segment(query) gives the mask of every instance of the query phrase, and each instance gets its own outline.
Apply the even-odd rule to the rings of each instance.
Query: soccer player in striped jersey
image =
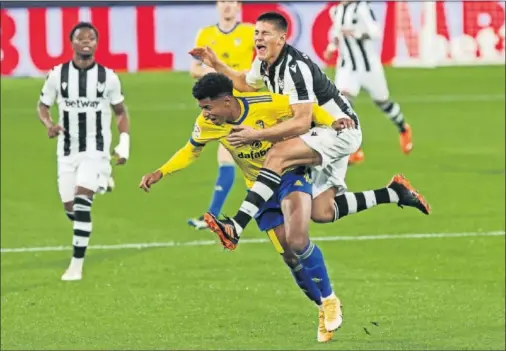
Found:
[[[358,95],[363,87],[374,102],[394,124],[398,129],[401,150],[406,154],[410,153],[413,148],[411,127],[405,120],[399,104],[391,99],[380,55],[374,47],[372,40],[380,38],[381,31],[368,1],[353,1],[346,0],[335,7],[332,32],[335,39],[329,43],[325,54],[327,58],[339,48],[339,58],[336,68],[336,76],[335,80],[337,88],[352,102]],[[349,157],[350,164],[362,162],[365,156],[362,147]]]
[[[215,50],[217,54],[229,67],[241,71],[246,71],[250,69],[255,51],[255,47],[253,38],[254,32],[254,25],[247,23],[243,23],[236,21],[241,9],[241,3],[238,1],[217,1],[216,5],[219,17],[218,23],[200,29],[196,38],[195,45],[198,47],[210,46]],[[217,154],[218,166],[218,175],[214,186],[214,190],[211,202],[207,211],[219,216],[229,193],[233,185],[235,176],[235,164],[233,159],[229,152],[219,143]],[[200,60],[192,60],[190,71],[191,76],[198,79],[207,73],[215,71],[213,69],[205,65]],[[197,229],[204,229],[208,227],[202,216],[195,218],[188,219],[188,224]]]
[[[267,130],[285,119],[290,119],[294,114],[287,96],[270,93],[233,93],[233,82],[222,74],[209,73],[194,85],[193,94],[198,101],[202,111],[196,122],[189,142],[167,162],[157,170],[144,176],[139,187],[149,192],[150,187],[164,177],[189,166],[200,154],[205,145],[213,141],[219,141],[231,154],[244,175],[247,187],[251,188],[261,171],[266,155],[273,144],[269,141],[256,141],[240,147],[233,147],[227,138],[233,127],[238,125],[251,126]],[[290,268],[297,283],[307,296],[319,306],[319,318],[318,341],[328,341],[333,332],[342,324],[340,302],[333,292],[322,253],[316,245],[312,245],[309,253],[300,257],[293,252],[293,242],[300,242],[299,246],[305,246],[309,241],[308,226],[310,218],[312,195],[312,186],[310,177],[305,168],[289,168],[279,178],[280,186],[270,201],[266,202],[255,217],[260,230],[267,232],[278,252],[283,255],[284,261]],[[339,130],[352,126],[349,119],[337,120],[322,108],[315,104],[312,114],[312,119],[314,123]],[[223,245],[227,246],[228,241],[222,241]],[[272,184],[277,181],[273,177]]]
[[[62,280],[80,280],[82,276],[83,264],[92,229],[91,210],[95,194],[106,192],[111,174],[110,145],[112,140],[111,125],[111,106],[115,114],[119,133],[119,144],[114,148],[118,165],[124,165],[129,157],[129,122],[119,79],[113,71],[97,63],[94,56],[98,40],[98,32],[91,23],[80,22],[70,32],[73,54],[72,60],[55,66],[49,73],[43,86],[38,104],[38,114],[41,121],[46,128],[49,138],[57,138],[57,151],[58,185],[60,196],[67,216],[73,223],[73,254],[69,267],[62,276]],[[49,108],[56,102],[58,106],[59,122],[53,122]]]
[[[360,147],[362,136],[358,117],[346,99],[318,66],[309,57],[286,42],[288,23],[281,14],[270,12],[260,15],[256,23],[255,38],[257,54],[251,70],[246,74],[233,70],[221,62],[211,48],[194,48],[190,53],[233,80],[235,88],[240,91],[256,91],[265,85],[270,91],[287,95],[294,112],[294,118],[283,122],[270,129],[256,129],[245,126],[238,126],[228,138],[235,147],[257,140],[286,139],[276,144],[270,151],[256,183],[249,191],[239,210],[234,217],[221,219],[209,213],[205,215],[206,223],[219,235],[226,236],[231,243],[237,244],[240,235],[265,201],[270,199],[276,188],[271,179],[279,180],[280,174],[288,167],[305,165],[312,166],[313,191],[312,218],[315,222],[324,223],[332,222],[351,214],[357,213],[384,204],[396,203],[400,206],[411,206],[426,214],[430,214],[430,207],[425,200],[402,175],[396,175],[385,188],[352,193],[347,191],[345,180],[349,156]],[[353,120],[355,127],[343,130],[337,134],[325,127],[311,127],[311,112],[315,101],[336,119],[347,118]],[[293,249],[303,255],[309,247]],[[228,236],[231,231],[234,235]]]

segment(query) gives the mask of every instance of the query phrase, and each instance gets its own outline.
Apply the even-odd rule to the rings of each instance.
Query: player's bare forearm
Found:
[[[129,134],[129,131],[130,127],[127,109],[123,103],[121,103],[112,106],[114,112],[116,116],[118,130],[119,130],[120,134],[123,133]]]
[[[50,112],[50,107],[46,105],[41,102],[39,102],[37,106],[37,110],[39,119],[43,125],[47,128],[50,128],[53,124],[53,123]]]
[[[225,75],[232,80],[235,89],[240,92],[255,92],[259,89],[252,87],[247,83],[246,78],[246,73],[232,69],[221,61],[219,61],[215,67],[216,72],[221,73]]]
[[[198,62],[195,61],[191,66],[190,70],[190,74],[192,78],[197,79],[199,79],[205,75],[209,73],[215,72],[215,70]]]
[[[312,103],[292,104],[293,117],[278,124],[270,128],[259,130],[259,136],[261,140],[267,140],[273,142],[279,141],[279,140],[296,136],[306,133],[311,128],[312,114]]]

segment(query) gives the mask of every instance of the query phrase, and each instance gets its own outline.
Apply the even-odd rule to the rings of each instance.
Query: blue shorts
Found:
[[[281,209],[281,203],[284,198],[291,193],[298,191],[312,195],[312,182],[310,176],[310,171],[305,167],[298,167],[297,169],[287,172],[282,175],[280,185],[274,193],[270,200],[265,203],[260,209],[255,218],[258,226],[261,231],[267,231],[276,227],[284,223],[284,218]]]

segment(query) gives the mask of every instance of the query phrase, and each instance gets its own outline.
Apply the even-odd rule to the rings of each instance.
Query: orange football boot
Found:
[[[408,180],[403,174],[396,174],[391,180],[387,187],[390,188],[396,192],[399,198],[398,206],[402,208],[404,206],[414,207],[423,213],[427,215],[431,214],[431,207],[425,199],[423,195],[414,188]]]
[[[358,164],[364,161],[365,157],[365,155],[361,147],[357,151],[349,156],[348,164],[351,165]]]
[[[409,154],[411,151],[413,147],[412,138],[412,131],[410,125],[406,123],[405,126],[405,131],[400,133],[400,143],[401,149],[405,154]]]

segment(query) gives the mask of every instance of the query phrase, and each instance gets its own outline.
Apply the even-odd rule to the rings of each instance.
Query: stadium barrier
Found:
[[[213,3],[159,3],[155,1],[137,2],[94,2],[92,7],[80,6],[83,2],[65,2],[59,1],[48,8],[41,6],[42,2],[24,2],[2,3],[1,16],[1,75],[6,76],[42,76],[55,64],[71,57],[71,48],[68,36],[71,27],[81,20],[94,22],[100,33],[100,42],[96,57],[103,64],[119,71],[172,70],[188,70],[190,63],[188,51],[193,45],[197,30],[204,25],[216,23],[217,14]],[[383,39],[376,42],[384,63],[402,66],[423,66],[434,67],[439,65],[504,63],[504,52],[505,4],[500,1],[478,1],[402,2],[370,2],[383,31]],[[253,22],[260,13],[273,10],[279,11],[286,15],[290,23],[289,41],[308,54],[321,65],[334,65],[335,57],[328,61],[323,60],[323,53],[328,42],[332,23],[331,12],[336,3],[314,2],[285,2],[281,3],[244,3],[242,21]]]

